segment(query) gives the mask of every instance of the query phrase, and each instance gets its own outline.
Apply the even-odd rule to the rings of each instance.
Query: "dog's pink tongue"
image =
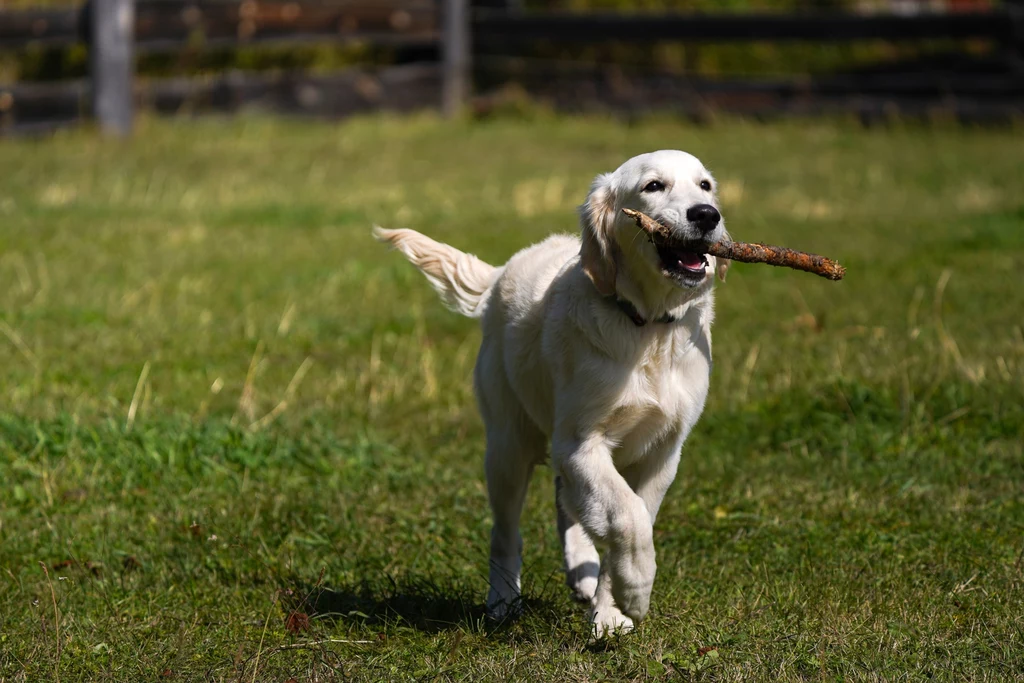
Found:
[[[681,250],[675,253],[677,258],[681,266],[691,269],[698,269],[704,265],[703,255],[693,252]]]

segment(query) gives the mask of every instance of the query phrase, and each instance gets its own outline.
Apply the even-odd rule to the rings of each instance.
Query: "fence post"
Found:
[[[92,0],[90,4],[90,60],[93,100],[93,111],[102,132],[123,138],[131,133],[133,120],[133,83],[134,63],[133,48],[134,26],[134,0]]]
[[[445,117],[450,118],[454,117],[464,108],[469,92],[470,53],[469,18],[468,0],[443,0],[443,57],[442,110]]]

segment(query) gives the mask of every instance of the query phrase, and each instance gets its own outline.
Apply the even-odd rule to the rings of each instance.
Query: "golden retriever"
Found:
[[[714,271],[723,279],[728,262],[700,252],[655,245],[620,209],[638,209],[671,228],[685,244],[728,238],[716,198],[715,180],[696,157],[681,151],[665,150],[633,157],[612,173],[597,176],[580,211],[582,237],[555,235],[516,254],[498,268],[412,230],[375,230],[376,237],[400,250],[421,271],[451,310],[482,320],[482,340],[473,381],[486,431],[486,478],[493,519],[490,547],[489,614],[498,619],[519,605],[522,544],[518,523],[533,466],[550,461],[555,476],[559,534],[562,541],[567,582],[577,598],[588,603],[595,635],[630,630],[648,611],[656,567],[652,528],[664,495],[675,476],[683,443],[702,412],[709,386]]]

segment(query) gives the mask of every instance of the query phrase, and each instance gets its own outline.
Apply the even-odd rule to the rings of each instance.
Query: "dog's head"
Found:
[[[723,281],[729,262],[700,252],[654,245],[620,209],[627,208],[639,210],[672,230],[674,238],[692,244],[709,243],[729,238],[719,210],[715,180],[696,157],[682,151],[664,150],[637,156],[627,161],[615,171],[596,177],[586,201],[580,208],[582,231],[581,265],[602,295],[613,295],[616,290],[616,280],[621,270],[648,287],[674,287],[692,290],[710,287],[714,270]]]

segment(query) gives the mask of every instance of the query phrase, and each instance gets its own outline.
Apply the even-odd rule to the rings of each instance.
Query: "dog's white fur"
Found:
[[[562,539],[567,583],[579,599],[589,602],[596,635],[629,629],[647,613],[656,568],[652,528],[663,498],[676,473],[682,444],[701,414],[709,386],[714,271],[723,279],[728,262],[708,256],[709,269],[687,287],[665,275],[656,248],[620,210],[625,207],[638,209],[672,227],[682,237],[698,238],[700,232],[686,218],[688,208],[702,203],[717,206],[712,177],[697,158],[680,151],[660,151],[632,158],[614,172],[597,177],[581,210],[582,240],[558,234],[523,250],[499,269],[412,230],[374,230],[377,238],[393,245],[422,271],[450,308],[469,317],[482,317],[483,338],[475,370],[475,388],[487,435],[486,478],[493,517],[488,612],[499,618],[516,606],[520,595],[521,541],[518,522],[533,467],[549,459],[556,478],[559,535]],[[648,322],[670,313],[677,322],[651,322],[639,327],[615,304],[614,297],[628,300]],[[706,238],[717,240],[727,237],[722,221]],[[644,191],[654,179],[664,184],[663,191]],[[594,544],[607,549],[603,563]]]

